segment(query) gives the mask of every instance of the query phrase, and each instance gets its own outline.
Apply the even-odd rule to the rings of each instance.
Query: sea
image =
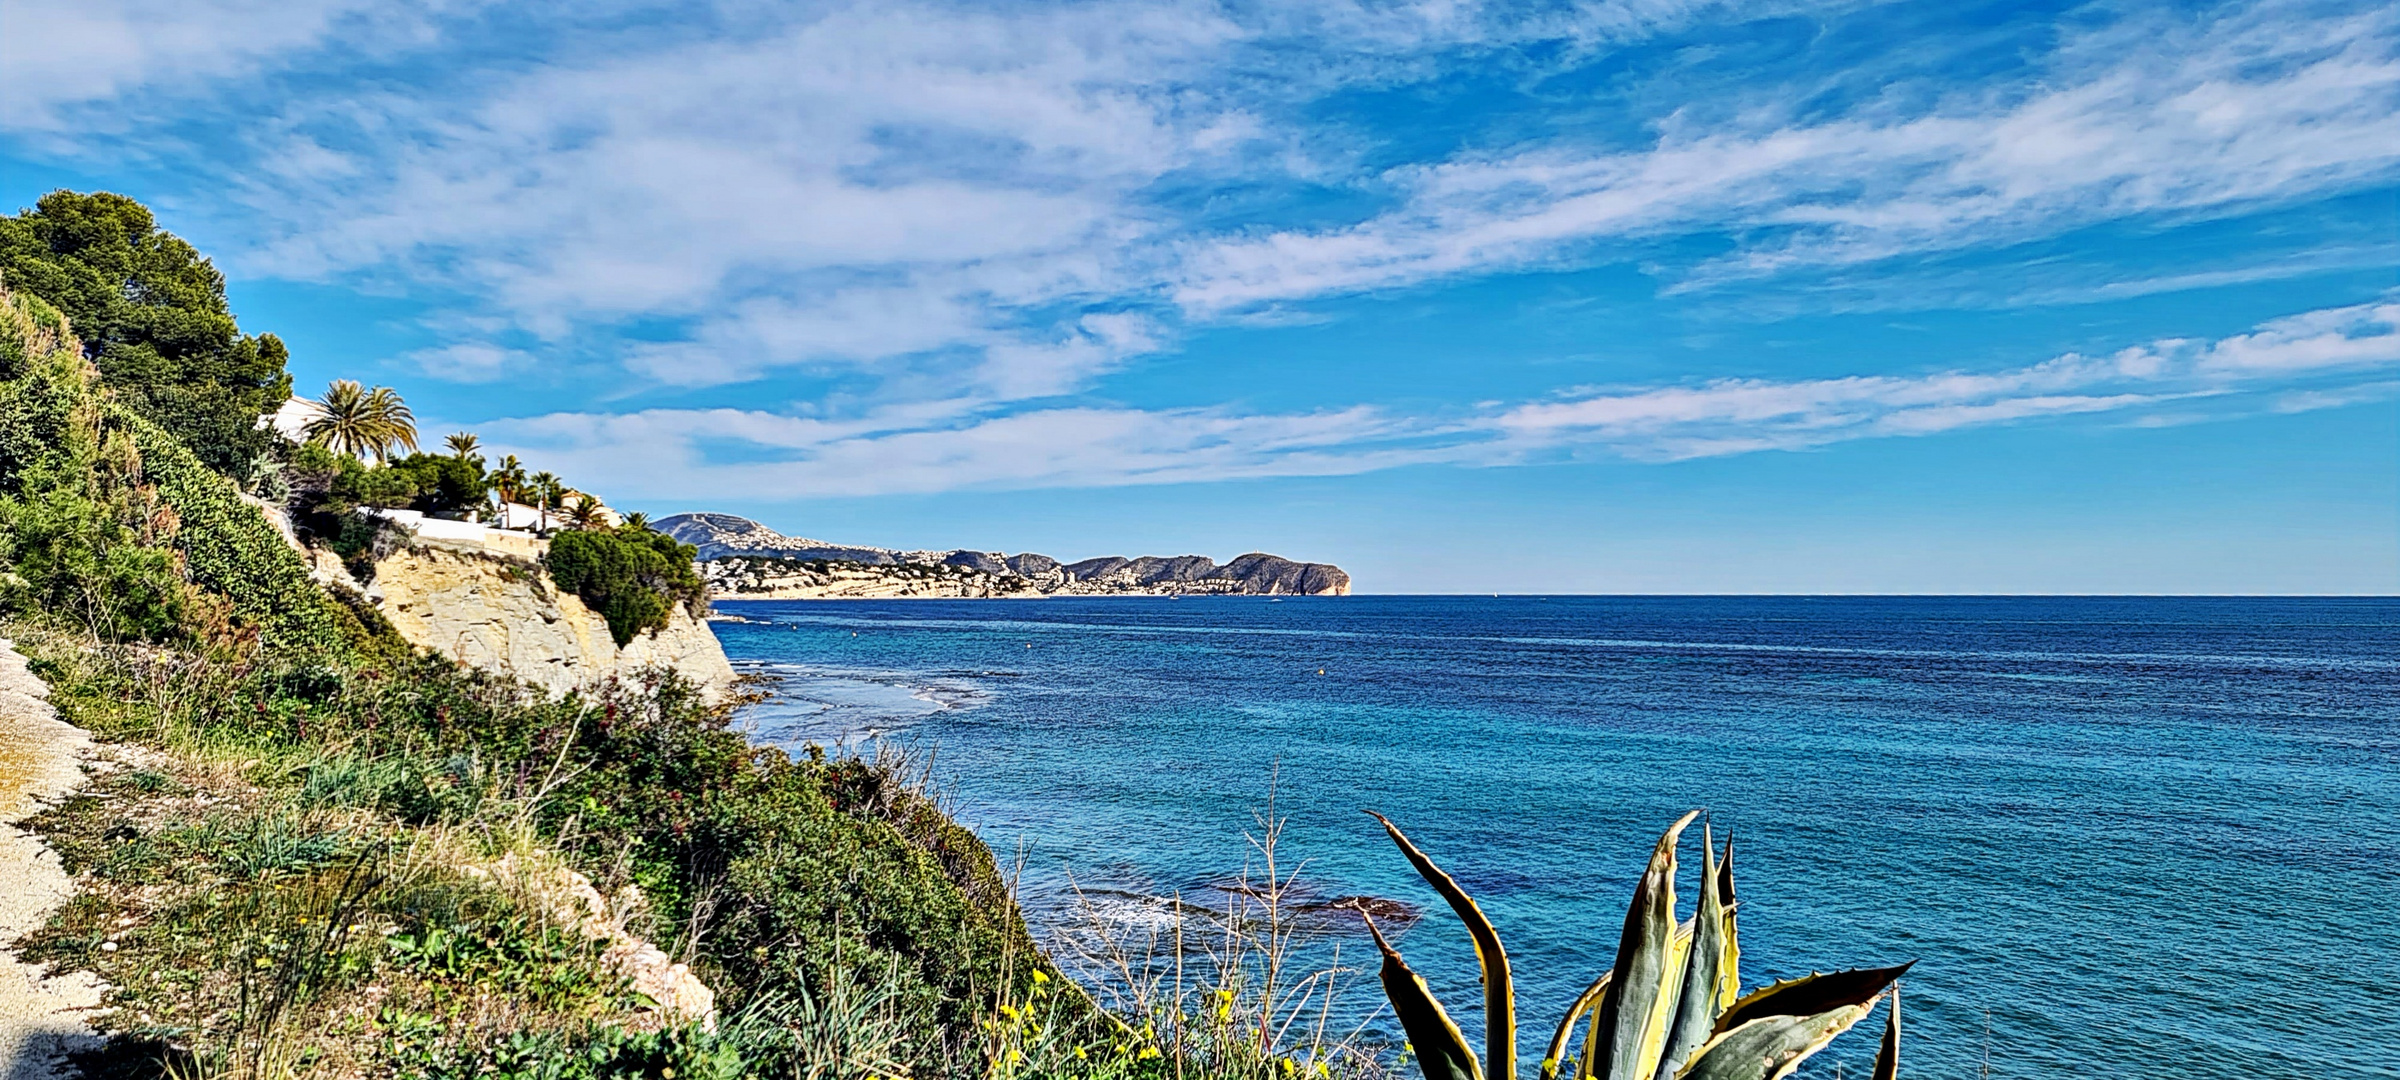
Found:
[[[1424,913],[1394,920],[1402,950],[1477,1041],[1481,1004],[1469,939],[1364,811],[1385,813],[1473,894],[1503,935],[1520,985],[1521,1058],[1534,1061],[1564,1005],[1611,960],[1635,878],[1663,827],[1694,808],[1734,847],[1745,987],[1822,970],[1906,962],[1903,1075],[1922,1077],[2400,1077],[2400,599],[1355,596],[719,603],[718,635],[739,669],[780,677],[778,696],[741,716],[760,743],[906,747],[929,766],[955,811],[1016,873],[1032,919],[1049,934],[1096,913],[1135,922],[1259,877],[1261,822],[1279,818],[1278,863],[1299,898],[1378,897]],[[1813,1061],[1802,1076],[1866,1075],[1881,1017]],[[1373,954],[1353,916],[1313,944],[1370,973]],[[1373,1031],[1378,992],[1368,980],[1337,1001]],[[1698,860],[1698,826],[1684,845],[1684,911]]]

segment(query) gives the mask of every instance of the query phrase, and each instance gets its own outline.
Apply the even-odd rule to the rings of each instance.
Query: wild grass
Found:
[[[102,1025],[118,1035],[85,1069],[92,1076],[256,1077],[482,1075],[513,1046],[614,1043],[612,1053],[647,1053],[640,1040],[688,1043],[599,961],[600,943],[560,916],[557,900],[483,869],[513,859],[554,861],[532,814],[555,770],[526,781],[474,753],[405,752],[326,724],[313,733],[291,697],[258,694],[259,680],[220,659],[163,649],[95,646],[74,636],[20,625],[10,635],[37,661],[66,717],[111,739],[116,766],[36,823],[80,880],[79,893],[50,925],[27,941],[30,957],[100,973],[110,985]],[[376,709],[357,709],[372,728]]]
[[[77,897],[30,945],[42,960],[99,973],[110,985],[102,1025],[116,1036],[85,1068],[94,1077],[405,1077],[793,1076],[822,1080],[985,1078],[1256,1080],[1304,1075],[1381,1080],[1390,1048],[1332,1022],[1359,977],[1323,939],[1322,912],[1303,912],[1272,797],[1249,834],[1251,861],[1215,907],[1175,903],[1176,918],[1152,927],[1113,921],[1089,901],[1047,952],[1026,932],[1010,878],[952,817],[927,754],[885,741],[863,754],[759,752],[665,681],[559,703],[452,668],[344,668],[150,646],[96,644],[84,635],[19,624],[5,628],[48,681],[66,718],[108,739],[119,764],[38,823],[81,882]],[[700,972],[719,995],[714,1026],[666,1018],[598,961],[601,945],[513,865],[573,868],[591,877],[629,927]]]
[[[1159,919],[1126,919],[1078,888],[1063,925],[1050,935],[1052,953],[1073,982],[1063,987],[1037,977],[1029,994],[1005,1001],[984,1025],[988,1077],[1068,1077],[1095,1080],[1275,1080],[1300,1076],[1361,1080],[1381,1080],[1398,1074],[1396,1050],[1369,1030],[1381,1007],[1344,1026],[1337,1018],[1357,1015],[1340,1003],[1373,974],[1345,963],[1339,935],[1317,906],[1300,903],[1303,865],[1283,853],[1286,819],[1277,811],[1272,780],[1266,802],[1245,834],[1249,860],[1231,883],[1217,890],[1222,907],[1188,903],[1180,896],[1159,899]],[[1085,1019],[1081,1001],[1098,1007],[1098,1019]]]

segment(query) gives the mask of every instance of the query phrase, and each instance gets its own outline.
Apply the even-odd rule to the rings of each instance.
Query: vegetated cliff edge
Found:
[[[968,550],[910,551],[837,544],[786,536],[749,519],[719,513],[686,513],[660,519],[653,527],[695,548],[713,595],[724,598],[779,599],[903,597],[996,598],[1084,595],[1348,595],[1351,579],[1337,565],[1305,563],[1263,553],[1245,554],[1221,565],[1204,556],[1101,557],[1068,564],[1035,552],[1013,555]]]
[[[573,594],[556,588],[539,565],[503,557],[421,543],[402,546],[377,562],[369,595],[404,639],[467,664],[522,679],[557,695],[651,665],[673,667],[713,699],[730,688],[735,675],[715,636],[702,620],[678,606],[670,612],[666,628],[636,634],[621,648],[613,641],[607,619]]]
[[[709,700],[722,700],[736,677],[703,613],[672,607],[665,628],[636,634],[621,647],[616,644],[604,615],[553,583],[539,560],[547,542],[504,533],[493,544],[457,539],[404,538],[372,563],[371,582],[362,585],[333,551],[303,544],[281,511],[244,498],[303,559],[319,585],[360,593],[406,642],[477,668],[524,680],[555,697],[651,666],[673,667]]]

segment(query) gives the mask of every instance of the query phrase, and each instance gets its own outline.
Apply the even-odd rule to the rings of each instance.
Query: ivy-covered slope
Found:
[[[186,572],[194,583],[229,599],[236,620],[257,629],[264,645],[283,654],[335,655],[363,634],[359,616],[330,598],[312,579],[305,565],[258,508],[242,501],[233,481],[207,467],[170,434],[113,402],[104,410],[103,423],[127,430],[139,452],[142,474],[180,519],[173,543],[184,556]]]
[[[357,615],[316,586],[303,562],[257,508],[242,501],[232,481],[207,467],[179,441],[119,401],[99,382],[67,320],[42,300],[0,288],[0,447],[0,556],[12,565],[16,604],[52,607],[62,599],[85,609],[85,627],[108,637],[166,638],[206,620],[203,609],[220,609],[235,631],[254,632],[269,652],[297,659],[339,657],[371,637]]]

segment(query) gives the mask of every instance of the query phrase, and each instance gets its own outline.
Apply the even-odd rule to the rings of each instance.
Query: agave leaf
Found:
[[[1773,1016],[1810,1016],[1840,1007],[1869,1002],[1913,966],[1913,962],[1895,966],[1814,974],[1801,978],[1776,982],[1742,997],[1718,1019],[1714,1034],[1721,1035],[1752,1020]]]
[[[1610,987],[1600,1006],[1598,1032],[1603,1044],[1594,1061],[1598,1080],[1652,1080],[1665,1047],[1667,1031],[1682,984],[1682,965],[1688,946],[1677,948],[1674,883],[1677,845],[1682,831],[1699,813],[1695,810],[1683,816],[1662,835],[1637,886],[1626,916]]]
[[[1593,1032],[1586,1040],[1581,1053],[1582,1068],[1575,1075],[1578,1079],[1595,1075],[1598,1069],[1597,1059],[1601,1049],[1601,1040],[1598,1034],[1599,1017],[1596,1010],[1602,995],[1610,985],[1613,972],[1603,974],[1577,1001],[1554,1036],[1552,1055],[1557,1056],[1563,1053],[1566,1041],[1571,1037],[1571,1029],[1580,1011],[1592,1012]],[[1695,930],[1694,920],[1686,920],[1677,929],[1678,945],[1689,945]]]
[[[1896,1080],[1899,1060],[1899,1044],[1901,1033],[1901,993],[1899,985],[1895,984],[1890,991],[1890,1006],[1879,1052],[1873,1069],[1872,1080]]]
[[[1484,1080],[1482,1071],[1463,1034],[1436,999],[1423,979],[1407,966],[1399,953],[1387,942],[1372,919],[1362,914],[1383,957],[1379,976],[1396,1015],[1417,1055],[1424,1080]]]
[[[1741,997],[1739,970],[1740,952],[1737,923],[1737,901],[1732,870],[1733,840],[1729,833],[1713,884],[1722,912],[1723,927],[1722,954],[1719,965],[1714,1011],[1720,1016]]]
[[[1810,1015],[1771,1015],[1756,1017],[1714,1037],[1696,1053],[1691,1064],[1678,1074],[1678,1080],[1779,1080],[1790,1075],[1806,1059],[1871,1013],[1878,998],[1871,996],[1863,1002],[1844,1004]]]
[[[1443,896],[1473,937],[1485,998],[1487,1048],[1485,1058],[1494,1080],[1514,1080],[1516,1035],[1512,980],[1508,958],[1496,931],[1472,898],[1422,852],[1391,821],[1370,810],[1422,877]]]
[[[1606,988],[1590,1013],[1590,1025],[1583,1044],[1579,1071],[1576,1075],[1576,1080],[1585,1080],[1599,1075],[1603,1065],[1602,1056],[1605,1050],[1605,1041],[1602,1034],[1602,1015],[1608,998],[1615,993],[1615,987]],[[1613,970],[1608,977],[1613,981]]]
[[[1728,960],[1728,920],[1717,884],[1719,874],[1712,833],[1704,822],[1701,888],[1692,926],[1690,947],[1674,1018],[1655,1076],[1670,1080],[1695,1051],[1711,1037],[1721,1005],[1718,996],[1723,966]]]
[[[1575,1026],[1582,1017],[1596,1006],[1610,984],[1614,972],[1605,972],[1575,1000],[1556,1029],[1545,1057],[1540,1064],[1540,1080],[1555,1080],[1561,1066]],[[1578,1070],[1578,1080],[1583,1073]]]

